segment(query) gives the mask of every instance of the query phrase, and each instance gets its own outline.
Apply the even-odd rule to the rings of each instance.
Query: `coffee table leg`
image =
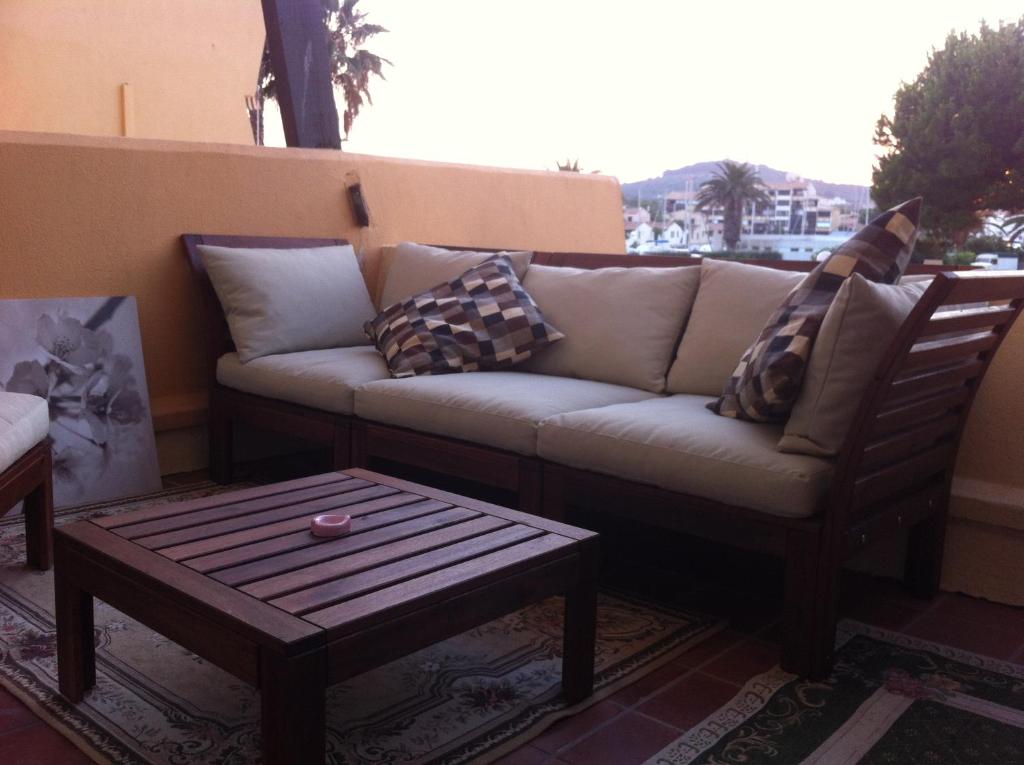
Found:
[[[580,546],[580,575],[578,581],[565,595],[565,622],[563,642],[563,692],[569,704],[581,701],[593,693],[596,628],[597,547],[596,542]]]
[[[326,669],[325,651],[322,650],[293,657],[287,657],[267,651],[262,651],[260,674],[262,747],[264,765],[322,765],[325,758],[325,715]]]
[[[73,572],[66,571],[67,565],[58,546],[56,550],[55,571],[55,606],[56,616],[59,690],[69,701],[78,702],[83,698],[84,692],[95,684],[95,652],[93,622],[93,600],[92,595],[76,586],[73,581]]]

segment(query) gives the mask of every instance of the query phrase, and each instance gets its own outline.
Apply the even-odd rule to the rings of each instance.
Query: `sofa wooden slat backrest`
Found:
[[[956,449],[973,399],[991,359],[1024,305],[1024,280],[1022,276],[979,272],[937,274],[893,341],[863,399],[854,424],[839,455],[829,503],[836,525],[845,528],[853,527],[858,516],[871,513],[873,508],[939,477],[949,480]],[[957,307],[979,303],[988,304],[957,312]]]
[[[679,255],[656,255],[646,256],[600,253],[535,251],[532,264],[590,269],[610,267],[684,267],[699,266],[703,260],[702,256]],[[799,260],[745,259],[740,261],[745,264],[797,272],[809,272],[818,264],[814,261]],[[930,275],[952,271],[973,270],[971,266],[952,266],[912,263],[905,272],[909,275]],[[456,247],[449,246],[448,249],[471,249],[482,251],[478,248]]]

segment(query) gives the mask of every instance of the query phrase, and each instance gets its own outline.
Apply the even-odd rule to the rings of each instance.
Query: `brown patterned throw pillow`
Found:
[[[385,308],[377,317],[365,325],[366,333],[382,354],[394,377],[503,369],[525,360],[538,350],[562,338],[563,334],[546,322],[538,307],[522,287],[507,257],[498,256],[470,269],[454,280]]]
[[[824,260],[801,281],[772,316],[754,343],[743,356],[719,399],[709,404],[707,408],[723,416],[759,422],[781,422],[787,419],[797,398],[815,339],[829,307],[842,284],[854,272],[871,281],[890,284],[897,281],[908,264],[917,237],[922,199],[917,197],[879,215]]]

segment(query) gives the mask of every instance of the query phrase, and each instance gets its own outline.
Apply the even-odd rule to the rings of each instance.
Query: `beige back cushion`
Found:
[[[431,289],[458,277],[466,271],[499,253],[452,250],[407,242],[398,244],[393,253],[382,253],[386,259],[382,259],[380,279],[382,285],[378,305],[381,310],[417,294]],[[532,258],[532,252],[522,251],[500,252],[509,259],[517,276],[522,281]]]
[[[720,395],[741,357],[758,335],[774,311],[806,274],[727,261],[704,259],[701,268],[700,287],[674,362],[668,374],[667,387],[668,392],[715,396]]]
[[[350,245],[291,249],[239,248],[199,245],[198,249],[224,311],[239,358],[243,363],[269,354],[368,344],[362,325],[374,317],[375,311],[353,249]]]
[[[906,318],[928,287],[930,280],[905,282],[898,285],[877,284],[853,273],[842,285],[824,319],[812,351],[803,385],[778,446],[780,451],[830,457],[837,454],[844,442],[862,399],[885,353]]]
[[[543,374],[566,376],[619,384],[657,393],[664,392],[666,372],[672,360],[673,352],[696,295],[700,276],[698,267],[658,268],[602,268],[593,270],[533,265],[528,271],[522,285],[540,308],[546,320],[564,334],[564,338],[525,363],[523,369]]]

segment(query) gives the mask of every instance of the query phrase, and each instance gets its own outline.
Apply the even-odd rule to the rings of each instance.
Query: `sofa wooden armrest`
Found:
[[[824,512],[818,586],[822,601],[831,604],[820,628],[830,638],[821,640],[822,655],[814,664],[827,666],[831,651],[839,567],[850,556],[903,528],[910,528],[905,579],[912,592],[928,598],[939,589],[949,496],[960,441],[974,398],[994,355],[1024,306],[1024,272],[971,271],[938,273],[892,343],[861,402],[858,414],[841,450]]]

